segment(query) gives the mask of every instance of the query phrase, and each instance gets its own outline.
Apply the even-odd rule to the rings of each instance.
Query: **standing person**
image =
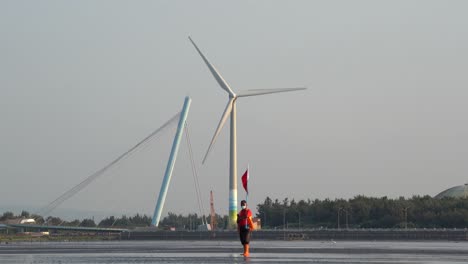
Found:
[[[251,234],[254,228],[252,218],[252,214],[251,210],[247,208],[247,203],[244,199],[241,202],[241,207],[242,209],[237,216],[237,227],[239,234],[241,243],[242,243],[244,251],[243,255],[247,257],[249,256],[249,245]]]

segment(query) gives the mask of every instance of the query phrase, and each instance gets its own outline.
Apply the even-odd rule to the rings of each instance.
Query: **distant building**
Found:
[[[12,219],[8,219],[4,221],[0,222],[3,224],[36,224],[35,220],[31,218],[16,218]]]
[[[204,224],[200,225],[197,227],[197,231],[210,231],[211,229],[211,225],[209,224]]]
[[[37,232],[23,232],[18,235],[28,235],[32,237],[36,237],[49,236],[50,234],[50,232],[46,231],[41,231]]]
[[[12,229],[16,230],[13,232],[18,233],[24,233],[24,231],[25,231],[23,227],[20,227],[12,228],[7,225],[9,225],[26,224],[24,225],[31,224],[36,224],[35,220],[31,218],[16,218],[12,219],[8,219],[0,222],[0,230],[5,230],[5,231],[8,235],[8,229]],[[45,234],[40,234],[43,235]]]
[[[468,183],[466,183],[466,184],[458,186],[452,187],[448,189],[441,192],[435,196],[434,197],[434,198],[439,199],[446,198],[444,197],[459,198],[468,198]]]

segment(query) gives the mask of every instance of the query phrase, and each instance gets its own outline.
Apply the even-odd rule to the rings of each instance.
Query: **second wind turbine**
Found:
[[[204,61],[212,74],[218,83],[229,95],[229,100],[225,109],[203,160],[203,164],[205,162],[218,136],[228,117],[231,116],[230,135],[230,162],[229,185],[229,227],[234,228],[236,223],[237,215],[237,144],[236,121],[236,100],[240,97],[254,96],[268,94],[301,90],[305,90],[307,88],[291,88],[269,89],[258,89],[235,93],[213,65],[210,63],[191,38],[189,36],[189,39]]]

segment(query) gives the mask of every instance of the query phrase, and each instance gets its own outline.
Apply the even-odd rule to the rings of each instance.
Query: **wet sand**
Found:
[[[300,263],[468,263],[468,242],[403,242],[391,241],[387,242],[359,241],[253,241],[251,245],[251,257],[246,259],[240,256],[241,248],[240,243],[236,241],[114,241],[110,242],[27,242],[0,245],[0,263],[221,263],[256,262],[283,263],[291,262]]]

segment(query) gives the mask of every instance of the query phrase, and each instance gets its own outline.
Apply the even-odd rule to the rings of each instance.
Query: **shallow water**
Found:
[[[5,244],[0,244],[0,263],[72,263],[81,264],[100,263],[104,264],[149,263],[382,263],[468,263],[468,242],[407,242],[335,241],[254,241],[251,246],[251,255],[248,259],[240,255],[241,247],[239,242],[228,241],[116,241],[112,242],[44,242]]]

